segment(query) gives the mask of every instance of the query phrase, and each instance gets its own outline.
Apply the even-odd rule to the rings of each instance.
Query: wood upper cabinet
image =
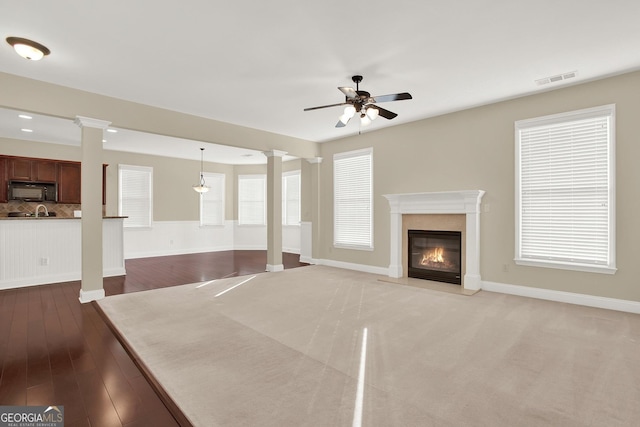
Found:
[[[7,173],[6,163],[7,163],[5,158],[0,157],[0,203],[8,203],[7,186]]]
[[[33,182],[56,182],[56,169],[57,161],[40,159],[22,158],[12,158],[10,157],[6,159],[7,169],[7,179],[9,180]]]
[[[57,176],[58,190],[58,203],[81,204],[81,164],[76,162],[58,162],[58,172]]]
[[[32,163],[32,175],[33,181],[44,182],[56,182],[57,178],[57,161],[39,160],[33,160]]]
[[[28,181],[32,181],[32,160],[27,158],[7,158],[7,168],[8,180]]]

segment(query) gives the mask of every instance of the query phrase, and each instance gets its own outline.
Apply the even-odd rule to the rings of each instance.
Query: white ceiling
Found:
[[[359,133],[358,119],[341,128],[335,128],[341,107],[305,112],[303,108],[342,102],[344,98],[337,86],[354,86],[350,77],[356,73],[365,76],[359,88],[377,95],[408,91],[414,99],[383,104],[400,116],[390,121],[379,116],[364,132],[523,95],[640,69],[640,0],[589,1],[585,0],[541,0],[526,3],[509,0],[420,1],[410,0],[378,1],[324,0],[310,3],[298,0],[242,1],[187,0],[182,2],[113,0],[109,1],[64,0],[39,2],[19,1],[0,3],[0,26],[3,39],[9,36],[30,38],[47,46],[53,53],[38,63],[19,58],[5,41],[0,49],[0,71],[123,99],[322,143]],[[536,80],[577,70],[576,78],[539,86]],[[151,144],[155,151],[162,145],[154,136],[150,142],[125,140],[129,131],[120,130],[123,147]],[[245,152],[229,151],[230,163],[252,162]],[[181,151],[196,151],[192,158],[199,158],[199,142],[189,146],[179,145]],[[178,144],[166,141],[170,153]]]

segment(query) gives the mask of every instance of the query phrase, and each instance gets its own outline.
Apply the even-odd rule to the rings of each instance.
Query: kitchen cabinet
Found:
[[[58,162],[58,173],[57,177],[58,189],[58,203],[77,204],[81,204],[81,164],[76,162]]]
[[[58,203],[81,204],[81,163],[79,162],[7,156],[0,155],[0,203],[8,203],[8,181],[38,182],[47,183],[57,183],[58,191]],[[107,164],[102,164],[102,203],[106,205],[106,172]]]
[[[8,180],[27,181],[32,181],[31,159],[25,158],[7,158]]]
[[[0,203],[8,203],[7,186],[6,159],[1,157],[0,158]]]
[[[32,180],[39,182],[56,182],[57,176],[57,161],[41,160],[32,160]]]
[[[40,159],[22,158],[10,158],[12,157],[6,159],[7,169],[7,179],[10,180],[32,182],[56,182],[56,161]]]

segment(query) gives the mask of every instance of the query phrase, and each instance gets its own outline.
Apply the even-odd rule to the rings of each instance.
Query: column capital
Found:
[[[80,116],[76,116],[74,123],[81,128],[86,127],[104,129],[108,128],[111,122],[98,119]]]
[[[305,159],[308,163],[313,164],[318,164],[322,163],[323,159],[322,157],[315,157],[313,158],[309,158]]]
[[[277,150],[272,150],[268,151],[263,151],[263,154],[267,157],[284,157],[287,153],[288,152]]]

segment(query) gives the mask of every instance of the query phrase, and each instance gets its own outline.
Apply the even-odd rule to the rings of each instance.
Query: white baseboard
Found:
[[[51,275],[43,275],[35,277],[29,277],[16,280],[8,280],[0,281],[0,290],[8,289],[12,289],[33,286],[66,282],[75,281],[79,281],[82,279],[81,272],[72,272],[68,273]],[[126,270],[124,267],[118,268],[105,269],[103,272],[103,277],[110,277],[126,275]]]
[[[327,266],[352,270],[387,276],[389,275],[388,268],[359,264],[345,262],[333,260],[325,259],[315,259],[314,262],[309,262],[313,264],[323,265]]]
[[[483,281],[482,284],[482,290],[487,291],[527,297],[579,305],[613,310],[640,314],[640,302],[604,297],[538,288],[525,286]]]

